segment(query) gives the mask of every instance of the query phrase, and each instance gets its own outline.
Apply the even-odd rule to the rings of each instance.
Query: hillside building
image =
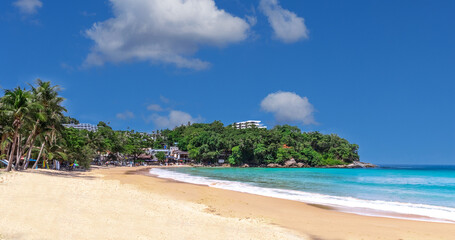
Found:
[[[78,124],[63,124],[64,127],[69,128],[73,128],[83,130],[87,130],[92,132],[96,132],[98,130],[98,126],[96,125],[89,124],[85,123],[82,123]]]
[[[260,122],[262,121],[254,120],[247,120],[249,121],[237,122],[233,123],[233,127],[237,129],[243,129],[256,127],[257,128],[267,128],[267,126],[265,126]]]

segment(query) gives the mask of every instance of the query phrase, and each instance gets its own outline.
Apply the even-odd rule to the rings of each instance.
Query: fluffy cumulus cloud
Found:
[[[134,113],[133,113],[129,111],[126,111],[122,113],[117,113],[116,116],[117,118],[122,120],[133,119],[135,117]]]
[[[92,65],[101,65],[107,62],[121,62],[135,60],[149,61],[157,63],[170,63],[182,68],[203,69],[209,66],[208,62],[191,57],[202,46],[212,46],[221,47],[247,39],[250,26],[245,20],[234,16],[217,7],[213,0],[110,0],[114,13],[114,17],[102,22],[95,23],[90,29],[86,31],[86,35],[95,42],[90,54],[86,59],[85,64]]]
[[[303,18],[299,17],[295,13],[281,7],[278,0],[261,0],[259,7],[262,12],[266,15],[270,24],[274,31],[275,36],[279,39],[284,42],[289,43],[295,42],[302,39],[308,38],[308,31]]]
[[[284,92],[280,91],[278,92],[269,94],[267,97],[262,100],[261,105],[261,109],[267,112],[270,112],[274,114],[275,118],[278,122],[299,122],[305,124],[315,124],[314,115],[313,117],[314,109],[313,105],[309,102],[307,97],[302,97],[292,92]]]
[[[43,3],[39,0],[18,0],[12,3],[15,6],[19,9],[19,11],[25,14],[32,14],[36,13],[38,9],[42,7]]]
[[[156,128],[160,128],[162,129],[167,128],[172,129],[183,124],[184,125],[188,124],[188,122],[193,123],[201,122],[203,120],[200,117],[194,118],[189,114],[185,112],[175,110],[171,110],[173,111],[170,111],[168,116],[163,116],[155,114],[151,116],[151,120],[155,125]]]

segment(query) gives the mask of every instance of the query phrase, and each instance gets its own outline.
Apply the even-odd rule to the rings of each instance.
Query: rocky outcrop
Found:
[[[377,166],[373,164],[369,163],[366,163],[358,161],[353,161],[355,162],[346,165],[342,165],[326,166],[328,168],[376,168]]]
[[[272,168],[310,168],[311,166],[301,162],[296,162],[295,159],[291,159],[287,161],[282,165],[274,163],[270,163],[265,167]],[[317,166],[320,168],[373,168],[378,167],[375,165],[370,163],[366,163],[358,161],[354,161],[353,163],[344,165],[324,166]]]
[[[305,164],[301,162],[299,162],[296,164],[298,168],[307,168],[311,166]]]
[[[270,163],[266,165],[260,164],[262,165],[254,165],[250,166],[249,164],[245,164],[237,166],[237,167],[246,168],[252,167],[273,168],[311,168],[312,166],[302,162],[298,162],[294,159],[290,159],[283,163],[285,164]],[[377,166],[373,164],[369,163],[366,163],[358,161],[354,161],[353,163],[343,165],[321,166],[316,166],[316,168],[376,168]],[[219,164],[213,165],[191,164],[190,165],[194,167],[234,167],[229,164],[226,163],[221,165]]]
[[[258,167],[277,168],[311,168],[311,166],[307,164],[302,162],[298,162],[294,159],[291,159],[286,161],[283,165],[275,163],[270,163],[266,165],[253,165],[253,167]],[[377,166],[373,164],[369,163],[366,163],[358,161],[354,161],[353,163],[343,165],[323,166],[317,166],[317,168],[376,168]],[[251,167],[251,166],[247,164],[243,164],[243,165],[238,166],[242,168],[247,168]],[[223,164],[222,166],[224,167],[228,167],[231,165],[227,164]]]
[[[352,162],[354,163],[348,164],[354,167],[361,168],[375,168],[378,166],[370,163],[366,163],[358,161],[357,161]]]
[[[296,163],[295,159],[291,159],[289,160],[284,163],[284,167],[289,168],[293,167],[297,167],[297,161]]]
[[[266,166],[269,168],[279,168],[283,166],[280,165],[275,163],[271,163]]]

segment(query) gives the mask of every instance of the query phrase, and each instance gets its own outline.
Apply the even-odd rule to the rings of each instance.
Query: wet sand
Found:
[[[0,174],[0,239],[237,239],[350,239],[408,239],[412,240],[425,239],[455,239],[455,224],[426,222],[376,217],[371,217],[339,212],[329,208],[293,201],[273,198],[166,180],[150,176],[148,168],[125,168],[96,169],[86,173],[71,173],[46,171]]]
[[[327,207],[311,205],[299,202],[256,195],[237,192],[161,179],[150,176],[148,168],[138,170],[124,169],[110,169],[104,178],[118,180],[123,183],[135,185],[147,191],[153,191],[172,198],[206,205],[211,213],[226,217],[257,219],[261,219],[271,224],[281,226],[308,236],[312,239],[406,239],[414,240],[419,239],[454,239],[455,233],[455,224],[429,222],[357,215],[357,214],[339,212]]]
[[[92,239],[96,240],[105,239],[115,240],[120,239],[130,240],[153,239],[252,239],[309,239],[302,235],[277,226],[272,226],[258,219],[225,218],[212,213],[205,205],[174,199],[166,195],[151,191],[140,189],[134,185],[121,184],[117,181],[103,179],[104,172],[108,177],[111,171],[118,173],[118,169],[111,170],[100,170],[102,174],[96,173],[60,172],[41,170],[33,172],[10,173],[0,174],[0,240],[19,239],[29,240],[58,239]],[[136,176],[122,174],[126,177]]]

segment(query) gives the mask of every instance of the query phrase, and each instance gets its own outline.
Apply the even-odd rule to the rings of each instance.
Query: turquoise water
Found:
[[[166,178],[172,178],[177,180],[233,190],[306,202],[345,207],[352,207],[393,212],[404,214],[414,214],[434,218],[455,221],[455,167],[451,166],[440,167],[436,166],[391,166],[372,169],[311,169],[299,168],[285,169],[263,168],[176,168],[152,170],[152,172]]]

